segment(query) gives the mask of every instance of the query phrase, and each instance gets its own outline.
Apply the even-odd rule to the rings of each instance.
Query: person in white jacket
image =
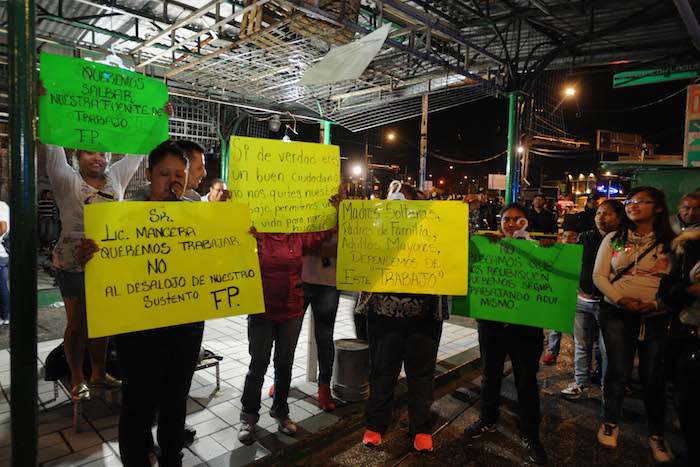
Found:
[[[667,322],[657,296],[661,281],[670,271],[670,245],[675,235],[671,228],[664,192],[655,187],[641,186],[630,191],[625,202],[626,217],[617,231],[607,234],[599,247],[593,273],[593,281],[604,297],[599,314],[599,320],[607,352],[608,360],[604,383],[604,418],[598,433],[598,440],[602,445],[612,448],[616,447],[625,388],[632,369],[635,347],[639,354],[639,372],[644,391],[644,402],[647,418],[650,449],[657,463],[673,462],[673,454],[664,437],[665,423],[665,388],[664,351]]]

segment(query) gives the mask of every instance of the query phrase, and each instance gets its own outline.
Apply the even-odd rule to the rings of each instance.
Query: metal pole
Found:
[[[422,97],[422,112],[421,129],[420,152],[419,181],[419,189],[424,192],[425,189],[427,153],[427,143],[428,131],[427,127],[428,123],[428,94],[424,94]]]
[[[10,276],[11,292],[10,309],[11,317],[10,340],[11,364],[11,463],[15,467],[37,465],[38,414],[37,409],[38,392],[37,387],[37,295],[36,250],[37,246],[36,217],[35,121],[37,100],[35,34],[35,0],[11,0],[8,5],[9,98],[10,113],[9,126],[10,172]]]
[[[508,119],[509,117],[508,132],[507,163],[506,168],[506,204],[516,201],[519,189],[518,183],[515,176],[517,148],[519,141],[519,98],[516,92],[509,93],[509,108]]]

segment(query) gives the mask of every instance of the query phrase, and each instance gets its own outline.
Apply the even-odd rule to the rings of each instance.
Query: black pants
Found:
[[[539,361],[543,348],[543,329],[528,326],[498,323],[490,321],[479,321],[478,330],[483,373],[481,387],[481,419],[488,423],[496,423],[499,416],[500,393],[506,356],[510,355],[518,398],[518,426],[522,436],[535,437],[539,435],[539,426],[541,419],[538,382],[536,377],[539,367]]]
[[[629,380],[633,365],[635,344],[639,355],[639,373],[644,393],[644,402],[647,415],[648,431],[650,435],[663,435],[665,416],[665,394],[664,351],[667,322],[661,317],[647,319],[645,325],[644,340],[639,340],[641,319],[639,313],[629,312],[604,302],[601,306],[599,320],[605,343],[608,361],[604,384],[604,418],[606,422],[617,424],[622,412],[622,408],[625,392],[625,387]]]
[[[434,393],[434,376],[437,352],[442,331],[442,322],[429,318],[393,318],[369,313],[367,320],[371,366],[370,379],[370,396],[366,407],[367,429],[384,434],[391,421],[395,386],[403,362],[408,385],[409,432],[413,435],[421,433],[431,433],[432,423],[430,411]]]
[[[120,335],[117,339],[117,348],[122,378],[122,401],[119,428],[119,447],[123,464],[127,467],[150,467],[149,452],[153,446],[151,427],[158,412],[158,429],[157,436],[161,454],[159,466],[181,466],[187,399],[202,340],[204,326],[202,322]]]
[[[333,335],[339,301],[340,292],[336,287],[316,284],[303,283],[304,297],[304,310],[306,311],[310,303],[313,312],[315,336],[317,348],[319,369],[318,386],[330,385],[332,376],[332,370],[334,362],[335,351]]]

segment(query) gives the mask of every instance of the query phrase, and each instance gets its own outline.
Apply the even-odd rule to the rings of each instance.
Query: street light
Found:
[[[396,136],[393,132],[389,132],[387,135],[387,139],[390,141],[392,141],[394,140]]]
[[[452,165],[450,165],[449,168],[451,170],[455,167]]]
[[[353,168],[353,174],[356,175],[360,175],[362,172],[362,167],[359,165],[355,165]]]
[[[519,153],[523,153],[524,149],[523,146],[518,146],[517,148],[517,152]]]
[[[565,90],[565,94],[568,96],[574,96],[575,94],[575,89],[572,87],[570,87]]]

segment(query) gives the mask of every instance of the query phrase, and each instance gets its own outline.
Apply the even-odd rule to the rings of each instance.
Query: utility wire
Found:
[[[441,160],[458,164],[463,164],[468,165],[473,164],[477,164],[490,161],[495,159],[505,154],[508,151],[504,151],[498,154],[484,159],[473,161],[467,161],[455,159],[444,156],[430,152],[428,154],[429,156],[434,157]]]
[[[665,97],[652,102],[638,106],[621,109],[581,109],[581,112],[625,112],[644,108],[652,106],[667,100],[685,91],[687,87],[683,87],[683,88]],[[696,84],[700,80],[695,80]]]

